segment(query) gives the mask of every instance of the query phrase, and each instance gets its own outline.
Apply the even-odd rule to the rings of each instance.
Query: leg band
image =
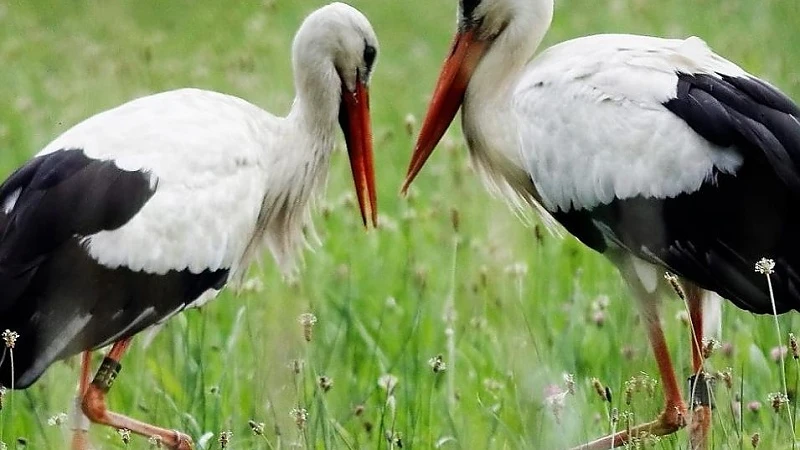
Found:
[[[715,407],[713,400],[710,395],[711,391],[711,381],[706,376],[705,372],[701,372],[688,378],[689,388],[690,407],[693,408],[696,406],[705,406],[713,408]]]
[[[92,382],[92,384],[99,388],[102,392],[107,393],[112,386],[121,368],[121,364],[113,359],[106,357],[102,362]]]

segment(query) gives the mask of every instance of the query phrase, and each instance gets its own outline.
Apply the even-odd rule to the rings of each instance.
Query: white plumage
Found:
[[[665,413],[656,421],[598,440],[584,448],[603,449],[621,445],[640,432],[664,435],[683,427],[686,410],[667,350],[655,303],[666,287],[664,271],[677,274],[685,288],[695,339],[692,343],[693,369],[699,375],[703,364],[698,345],[705,330],[718,337],[720,325],[720,295],[747,310],[763,314],[800,308],[800,271],[800,245],[794,236],[800,217],[795,211],[800,198],[800,108],[780,91],[712,52],[699,37],[682,40],[628,35],[599,35],[575,39],[553,46],[529,62],[551,24],[554,0],[460,0],[457,36],[440,75],[410,163],[403,191],[413,181],[461,106],[462,126],[473,162],[490,191],[501,194],[513,207],[534,206],[550,226],[557,222],[590,247],[606,255],[617,266],[630,287],[642,313],[659,366],[667,402]],[[752,271],[756,261],[765,256],[776,258],[776,274],[771,275],[778,300],[772,304],[765,282]],[[697,433],[707,432],[710,416],[706,419],[691,428]],[[693,397],[691,404],[708,405],[707,397]],[[701,374],[691,382],[698,387]]]
[[[92,159],[110,160],[122,170],[147,172],[155,189],[153,196],[131,220],[119,229],[101,232],[84,238],[88,251],[100,263],[111,268],[122,266],[157,274],[187,269],[195,273],[208,269],[230,268],[232,275],[245,268],[244,253],[251,239],[261,241],[264,237],[255,235],[258,215],[268,191],[287,191],[301,211],[308,202],[308,195],[327,168],[327,157],[309,161],[316,172],[288,183],[281,175],[286,172],[304,174],[296,167],[309,159],[306,155],[327,155],[327,152],[309,151],[314,142],[303,142],[300,132],[291,133],[289,127],[263,110],[239,98],[197,89],[182,89],[141,98],[94,116],[70,129],[45,147],[40,155],[63,149],[79,148]],[[299,240],[300,222],[294,219],[277,227],[293,237],[286,240],[293,243]],[[288,261],[294,249],[287,245],[275,245],[275,255],[281,261]],[[282,148],[298,148],[291,152],[281,152]],[[328,141],[315,145],[328,146]],[[308,183],[312,189],[301,188]]]
[[[334,26],[354,27],[356,35],[338,38],[347,45],[362,49],[366,40],[373,47],[378,43],[366,19],[344,4],[332,4],[321,14],[311,15],[300,31],[294,49],[298,97],[288,117],[279,118],[240,98],[201,89],[181,89],[140,98],[96,115],[70,129],[47,145],[38,155],[66,149],[81,149],[90,159],[109,160],[125,171],[146,171],[156,192],[134,218],[119,229],[102,232],[83,238],[89,252],[100,263],[113,269],[121,266],[156,274],[188,269],[195,274],[204,270],[230,269],[230,278],[235,281],[267,244],[283,273],[291,273],[295,268],[295,257],[304,242],[303,226],[315,237],[312,223],[307,220],[312,197],[324,183],[334,142],[342,82],[356,89],[355,73],[341,82],[332,61],[329,34],[340,32]],[[337,65],[364,65],[363,60],[336,62]],[[352,58],[350,52],[334,56],[339,59]]]
[[[181,89],[139,98],[89,118],[64,132],[0,184],[0,329],[13,329],[23,336],[15,349],[14,370],[0,351],[0,385],[23,389],[35,382],[54,361],[84,352],[84,362],[77,402],[90,420],[147,436],[158,436],[168,448],[191,449],[190,437],[106,412],[104,397],[133,336],[189,307],[199,306],[215,297],[224,286],[239,283],[252,261],[268,247],[282,272],[291,273],[307,234],[316,239],[309,215],[314,196],[324,183],[339,127],[343,131],[364,226],[376,223],[377,218],[368,87],[379,45],[367,18],[344,3],[334,3],[309,14],[296,34],[292,51],[296,98],[287,117],[276,117],[240,98],[201,89]],[[89,385],[89,351],[114,343],[95,380]]]
[[[517,84],[513,95],[512,108],[516,115],[521,157],[547,210],[582,209],[637,196],[664,198],[695,191],[712,176],[712,169],[733,174],[742,162],[742,156],[734,150],[712,144],[698,134],[683,120],[663,107],[663,103],[675,97],[679,72],[746,76],[742,69],[717,57],[699,38],[679,40],[627,35],[598,35],[568,41],[549,49],[530,63]]]

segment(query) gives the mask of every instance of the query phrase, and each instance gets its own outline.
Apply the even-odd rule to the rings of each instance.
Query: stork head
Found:
[[[473,74],[483,64],[497,65],[493,69],[500,73],[510,67],[500,67],[502,61],[521,65],[533,54],[549,26],[553,11],[553,0],[459,0],[457,30],[451,48],[439,76],[435,90],[419,135],[402,189],[404,194],[421,169],[451,123],[462,104]],[[490,54],[498,57],[489,59]]]
[[[369,83],[378,53],[378,43],[377,38],[367,18],[352,6],[336,2],[319,9],[307,17],[296,36],[293,46],[295,76],[298,84],[298,95],[306,96],[309,107],[320,111],[314,111],[317,117],[338,115],[338,122],[344,134],[363,223],[377,225],[377,208],[374,175],[369,99]],[[327,101],[330,92],[337,92],[336,104]],[[327,104],[336,105],[337,111],[326,111]]]

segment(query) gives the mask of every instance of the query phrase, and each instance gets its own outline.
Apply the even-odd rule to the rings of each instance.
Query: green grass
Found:
[[[138,338],[110,395],[110,407],[151,422],[188,431],[196,440],[212,432],[204,448],[219,448],[217,434],[232,429],[231,449],[314,447],[341,448],[390,448],[384,433],[399,433],[404,448],[564,448],[607,433],[609,407],[596,396],[590,381],[595,376],[613,391],[612,407],[632,412],[636,421],[653,419],[662,406],[661,392],[635,395],[631,406],[624,404],[624,382],[642,372],[655,376],[655,364],[629,296],[612,266],[571,238],[558,239],[524,226],[502,203],[489,197],[470,170],[459,128],[450,129],[451,149],[437,151],[406,200],[397,195],[414,139],[405,132],[405,115],[422,116],[454,27],[455,0],[353,0],[370,19],[382,44],[371,92],[382,228],[366,234],[360,226],[344,154],[335,155],[323,209],[314,217],[325,244],[307,255],[304,270],[294,283],[282,280],[268,255],[251,273],[264,287],[236,296],[228,291],[202,310],[186,312],[170,321],[145,349]],[[95,2],[13,1],[0,3],[0,173],[4,176],[63,130],[92,114],[142,94],[185,86],[203,87],[241,96],[275,113],[285,114],[293,96],[289,58],[290,41],[303,16],[324,2],[305,0],[230,2],[151,1]],[[630,32],[681,37],[693,34],[703,37],[713,48],[800,100],[800,3],[795,0],[561,0],[546,44],[596,32]],[[769,351],[777,344],[771,318],[752,316],[729,305],[724,313],[724,340],[732,345],[732,356],[714,355],[709,363],[716,370],[733,367],[733,391],[718,384],[712,448],[750,448],[750,435],[759,431],[763,448],[792,448],[786,414],[776,415],[766,403],[768,393],[781,390],[780,372]],[[0,438],[11,448],[22,448],[16,438],[25,438],[28,449],[63,448],[69,436],[68,425],[50,426],[47,418],[68,410],[74,392],[78,360],[54,364],[38,383],[26,391],[16,391],[0,414]],[[690,374],[688,330],[675,316],[683,307],[679,301],[664,302],[665,329],[681,380]],[[567,397],[558,418],[544,402],[549,385],[563,385],[563,373],[575,374],[576,393]],[[92,438],[98,448],[124,448],[115,431],[93,426]],[[318,318],[311,343],[305,343],[298,315],[312,311]],[[391,409],[377,379],[386,372],[398,377]],[[685,430],[651,446],[666,449],[688,448]],[[759,412],[733,413],[735,397],[765,403]],[[602,295],[610,299],[601,327],[593,321],[592,303]],[[304,430],[300,433],[290,412],[297,407],[309,411]],[[427,360],[441,353],[448,370],[434,375]],[[795,314],[779,318],[784,332],[799,331]],[[323,394],[314,381],[320,374],[333,378],[333,389]],[[797,384],[798,368],[790,361],[786,370],[791,391]],[[248,420],[265,423],[264,437],[251,434]],[[305,360],[303,373],[295,376],[289,367],[293,359]],[[134,438],[129,448],[149,448],[145,439]],[[460,216],[458,233],[451,224],[453,210]]]

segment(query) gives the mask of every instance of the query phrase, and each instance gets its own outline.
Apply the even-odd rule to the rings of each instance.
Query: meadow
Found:
[[[526,225],[500,201],[489,196],[471,170],[458,123],[453,126],[405,199],[398,195],[415,136],[455,25],[456,0],[351,0],[370,19],[381,42],[371,93],[381,227],[366,233],[360,223],[344,151],[334,155],[328,185],[313,218],[323,244],[306,252],[303,268],[297,279],[283,280],[268,254],[250,271],[248,283],[240,293],[228,291],[202,309],[181,313],[157,332],[137,338],[109,398],[111,408],[157,424],[187,431],[202,449],[221,449],[220,434],[226,432],[228,449],[331,448],[556,449],[576,445],[609,432],[612,408],[622,416],[616,428],[654,418],[663,405],[660,385],[625,394],[626,386],[646,386],[657,375],[655,362],[629,295],[612,265],[570,237],[553,237],[535,220]],[[92,114],[141,95],[190,85],[237,95],[282,116],[289,108],[294,94],[289,51],[293,36],[304,15],[325,3],[321,0],[76,2],[0,1],[0,172],[3,178],[59,133]],[[700,36],[717,51],[800,101],[800,3],[796,0],[559,0],[546,46],[572,37],[601,32],[625,32],[675,37]],[[777,337],[771,317],[758,317],[725,305],[721,348],[707,361],[712,372],[729,372],[732,383],[718,382],[711,448],[750,448],[753,433],[760,434],[759,448],[794,448],[786,405],[775,413],[768,396],[781,390],[781,369],[774,356],[790,331],[800,334],[800,321],[795,313],[779,318],[784,336]],[[10,449],[64,449],[71,432],[63,416],[72,405],[79,358],[57,363],[30,389],[6,394],[0,412],[0,439]],[[690,349],[683,302],[666,298],[662,308],[665,329],[680,380],[690,375]],[[115,430],[93,426],[91,436],[96,448],[150,449],[148,441],[135,436],[127,446]],[[673,436],[637,443],[643,448],[688,449],[685,430]],[[786,371],[791,398],[798,385],[800,366],[788,356]],[[611,403],[603,401],[592,386],[595,378],[612,392]],[[309,313],[316,318],[308,341],[300,316]],[[567,388],[567,377],[575,384],[571,393],[553,397]]]

